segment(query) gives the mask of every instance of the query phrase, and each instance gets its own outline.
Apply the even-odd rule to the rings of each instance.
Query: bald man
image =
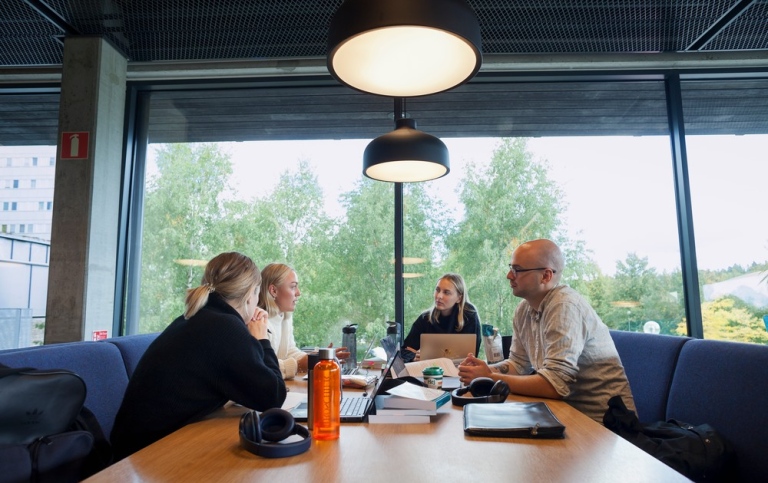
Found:
[[[611,397],[619,395],[629,409],[634,410],[634,402],[625,372],[607,327],[586,300],[577,291],[559,282],[565,265],[561,249],[551,240],[539,239],[524,243],[513,251],[507,276],[514,295],[523,299],[515,311],[513,322],[514,334],[508,359],[490,366],[471,354],[459,365],[459,375],[465,384],[477,377],[486,377],[507,382],[512,393],[529,396],[562,399],[591,418],[601,423]]]

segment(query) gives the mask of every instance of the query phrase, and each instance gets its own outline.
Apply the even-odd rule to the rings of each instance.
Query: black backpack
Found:
[[[737,471],[735,454],[727,441],[710,424],[693,425],[672,419],[645,424],[640,423],[635,413],[627,409],[620,395],[609,399],[609,407],[603,418],[605,427],[694,481],[701,482],[732,481],[737,477]]]
[[[38,370],[27,368],[9,368],[2,366],[0,370],[0,483],[21,482],[77,482],[104,468],[111,463],[111,448],[92,412],[85,407],[86,386],[81,377],[68,370]]]

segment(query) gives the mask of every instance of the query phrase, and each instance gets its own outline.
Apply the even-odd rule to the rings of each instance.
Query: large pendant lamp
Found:
[[[442,177],[449,173],[450,169],[448,149],[444,143],[436,137],[417,130],[415,120],[406,118],[405,109],[405,100],[401,98],[395,98],[395,130],[387,134],[378,137],[369,143],[364,152],[363,159],[363,174],[371,179],[390,182],[417,182],[430,180]]]
[[[340,82],[363,92],[394,97],[414,97],[446,91],[472,79],[482,64],[480,27],[476,14],[464,0],[346,0],[332,17],[328,36],[327,63],[330,73]]]

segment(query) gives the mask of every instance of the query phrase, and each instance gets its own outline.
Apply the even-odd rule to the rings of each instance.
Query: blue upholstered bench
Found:
[[[762,432],[768,425],[768,384],[768,346],[753,344],[617,331],[611,333],[628,377],[641,421],[646,422],[674,419],[696,425],[706,423],[711,425],[731,444],[737,456],[739,473],[727,481],[768,482],[768,459],[765,453],[766,446]]]
[[[129,378],[147,347],[158,334],[147,334],[114,338],[96,342],[88,341],[58,344],[0,351],[0,364],[12,367],[30,367],[38,369],[68,369],[80,375],[86,383],[87,392],[85,404],[94,414],[98,420],[106,437],[110,437],[115,417],[121,403]]]
[[[632,390],[638,417],[642,423],[666,420],[667,402],[677,361],[683,345],[691,339],[687,337],[681,337],[611,330],[611,335],[623,364]]]
[[[710,340],[693,339],[685,343],[680,353],[670,391],[667,406],[667,417],[694,424],[708,423],[718,430],[732,445],[737,455],[740,477],[731,481],[768,482],[768,460],[766,439],[763,432],[768,426],[768,347],[762,345]]]
[[[73,371],[82,377],[86,384],[87,391],[85,404],[94,414],[98,420],[106,437],[109,438],[117,411],[121,403],[128,381],[128,377],[123,359],[117,347],[112,344],[86,341],[80,342],[59,344],[0,352],[0,364],[12,367],[30,367],[38,369],[65,369]]]
[[[137,364],[140,359],[148,347],[155,339],[159,333],[152,333],[150,334],[143,334],[106,339],[106,342],[113,344],[118,348],[123,358],[128,377],[130,378],[135,370]]]

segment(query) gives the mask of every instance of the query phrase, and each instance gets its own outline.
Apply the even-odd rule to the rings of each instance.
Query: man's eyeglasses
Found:
[[[529,269],[517,268],[511,264],[509,264],[509,271],[515,276],[516,276],[521,273],[532,271],[543,270],[551,270],[553,274],[557,271],[548,267],[530,268]]]

